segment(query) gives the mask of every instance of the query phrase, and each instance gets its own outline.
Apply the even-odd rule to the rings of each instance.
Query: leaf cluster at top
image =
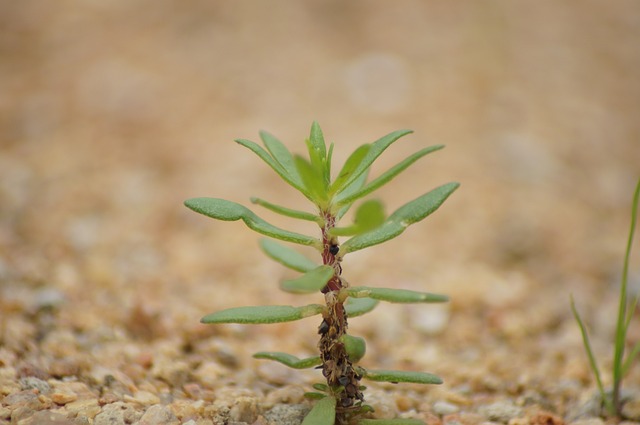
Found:
[[[369,171],[373,163],[390,145],[411,132],[410,130],[397,130],[371,143],[360,146],[349,156],[334,179],[331,175],[333,144],[327,148],[320,126],[314,121],[306,143],[308,158],[292,154],[283,143],[267,132],[259,132],[264,147],[245,139],[235,140],[241,145],[251,150],[276,172],[284,181],[297,190],[317,207],[316,214],[280,206],[258,198],[252,198],[252,202],[277,213],[293,218],[316,222],[322,228],[326,217],[333,217],[339,220],[355,202],[367,196],[387,183],[423,156],[441,149],[443,145],[436,145],[419,150],[372,180],[367,180]],[[361,203],[356,210],[353,223],[348,226],[331,228],[331,236],[351,236],[340,248],[341,255],[384,242],[401,234],[408,226],[421,220],[436,210],[457,187],[459,183],[447,183],[405,204],[387,217],[379,200],[372,199]],[[228,200],[213,198],[196,198],[185,201],[185,205],[195,211],[216,219],[230,221],[241,220],[254,231],[273,238],[322,249],[321,241],[317,238],[282,229],[269,223],[244,206]],[[297,264],[293,268],[300,270],[300,258],[290,261]]]

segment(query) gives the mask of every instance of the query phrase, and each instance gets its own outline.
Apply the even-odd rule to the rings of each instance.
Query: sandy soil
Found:
[[[277,282],[292,275],[260,254],[256,236],[238,223],[221,223],[201,217],[181,206],[185,198],[211,195],[247,204],[252,194],[297,208],[309,207],[254,156],[231,141],[235,138],[257,139],[258,130],[267,129],[300,153],[311,122],[318,119],[328,140],[336,142],[337,164],[355,147],[401,127],[416,130],[376,163],[375,174],[424,146],[443,142],[448,148],[424,159],[380,192],[390,210],[446,181],[460,181],[462,186],[437,213],[390,243],[345,258],[343,275],[353,284],[401,287],[449,294],[453,300],[446,306],[384,306],[367,317],[351,321],[351,332],[369,341],[363,366],[431,371],[445,378],[443,386],[370,385],[366,394],[378,417],[415,417],[434,425],[601,423],[593,380],[568,303],[572,293],[591,328],[595,351],[609,386],[618,286],[628,229],[631,194],[640,172],[640,14],[634,1],[520,2],[357,1],[343,2],[173,2],[169,1],[51,2],[0,2],[0,424],[297,424],[308,407],[301,394],[322,376],[252,359],[255,350],[283,350],[302,356],[315,354],[317,319],[272,326],[203,326],[200,317],[225,307],[258,304],[301,304],[320,301],[319,296],[296,297],[279,292]],[[640,421],[640,369],[636,364],[624,384],[632,400],[625,411],[632,421]],[[640,253],[632,258],[630,292],[640,294]],[[629,335],[629,345],[640,340],[637,311]],[[295,223],[298,231],[317,231]],[[278,225],[284,220],[263,214]]]

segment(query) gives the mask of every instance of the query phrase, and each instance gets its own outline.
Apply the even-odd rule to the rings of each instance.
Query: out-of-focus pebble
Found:
[[[101,412],[95,416],[94,425],[123,425],[132,423],[139,420],[141,413],[136,411],[132,405],[121,402],[116,402],[103,407]]]
[[[448,415],[459,412],[459,407],[452,403],[445,401],[439,400],[441,401],[436,401],[433,405],[432,410],[434,413],[443,416]]]
[[[138,391],[132,396],[126,395],[123,397],[123,401],[128,402],[137,403],[144,406],[149,406],[156,405],[160,403],[160,398],[156,395],[150,392],[146,391]]]
[[[480,406],[479,412],[491,421],[504,423],[508,423],[512,418],[516,418],[522,414],[522,409],[509,401],[503,400],[484,406]]]
[[[637,399],[632,399],[624,403],[622,410],[622,416],[627,419],[636,422],[640,422],[640,398],[635,398]]]
[[[148,408],[141,418],[138,424],[141,425],[179,425],[180,421],[176,417],[169,407],[157,404]]]

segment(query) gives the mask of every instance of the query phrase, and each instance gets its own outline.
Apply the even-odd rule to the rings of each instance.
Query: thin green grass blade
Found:
[[[220,220],[229,221],[236,221],[242,219],[247,226],[258,233],[277,239],[309,246],[320,247],[320,242],[318,239],[308,236],[285,230],[272,225],[259,217],[249,209],[237,203],[223,199],[215,198],[193,198],[184,202],[185,206],[203,215]]]
[[[444,295],[421,292],[403,289],[383,288],[360,286],[347,288],[347,292],[350,297],[358,298],[367,297],[372,299],[395,303],[439,303],[449,301],[449,297]]]
[[[437,145],[425,148],[411,155],[369,183],[358,191],[355,192],[348,195],[341,194],[342,196],[337,196],[337,201],[338,205],[348,204],[371,193],[386,184],[419,159],[430,153],[437,151],[445,147],[443,145]]]
[[[281,289],[287,292],[297,294],[305,294],[314,293],[320,291],[334,275],[335,271],[333,267],[328,265],[321,265],[310,271],[295,279],[286,280],[281,283]]]
[[[316,403],[304,419],[301,425],[334,425],[336,412],[336,399],[333,397],[328,396],[328,397],[323,398]]]
[[[317,267],[317,264],[300,253],[271,239],[264,238],[259,241],[261,249],[265,252],[267,256],[289,268],[301,272],[307,272]]]
[[[300,307],[286,306],[248,306],[232,308],[220,311],[205,316],[201,319],[201,323],[210,324],[236,323],[239,324],[264,324],[279,323],[299,320],[322,313],[324,306],[317,304],[312,304]]]
[[[288,208],[275,204],[269,202],[262,199],[256,197],[252,197],[251,200],[252,203],[263,207],[278,214],[289,217],[303,220],[307,221],[318,222],[321,220],[317,215],[310,213],[293,209]]]
[[[583,341],[583,345],[588,357],[591,369],[594,375],[598,389],[602,399],[605,403],[607,409],[610,413],[614,412],[613,406],[610,399],[605,392],[597,362],[593,353],[586,327],[579,314],[575,306],[573,296],[571,296],[570,301],[571,309],[580,329]]]
[[[377,382],[404,383],[431,384],[442,384],[442,379],[434,374],[424,372],[385,370],[374,370],[366,369],[363,378]]]
[[[636,358],[640,352],[640,342],[634,346],[629,354],[628,354],[626,359],[622,366],[621,375],[622,376],[624,377],[632,365]]]
[[[259,359],[264,359],[276,361],[294,369],[303,369],[312,368],[321,364],[322,362],[320,357],[318,356],[302,359],[290,354],[281,352],[258,352],[253,355],[254,358]]]
[[[626,248],[620,288],[618,317],[616,326],[613,367],[613,377],[614,393],[618,393],[620,384],[623,377],[622,368],[627,329],[626,323],[627,319],[626,309],[627,307],[627,292],[628,272],[631,252],[637,219],[640,194],[640,179],[636,186],[632,203],[631,224]]]
[[[437,188],[411,201],[398,209],[387,218],[383,225],[369,232],[357,235],[346,241],[341,247],[341,252],[345,253],[352,252],[374,245],[379,244],[396,237],[403,233],[408,226],[422,220],[437,210],[452,193],[459,187],[459,183],[448,183]]]

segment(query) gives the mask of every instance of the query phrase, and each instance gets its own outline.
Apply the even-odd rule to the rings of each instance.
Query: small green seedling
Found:
[[[611,416],[622,417],[621,383],[623,378],[629,370],[640,350],[640,342],[635,344],[625,360],[624,355],[627,332],[638,301],[638,297],[634,298],[632,302],[628,303],[627,292],[629,262],[638,213],[638,205],[640,194],[640,179],[636,187],[632,203],[632,213],[630,230],[627,243],[620,287],[618,315],[616,325],[612,376],[613,388],[611,394],[606,393],[603,385],[600,372],[592,350],[587,330],[575,306],[573,298],[571,298],[571,309],[581,331],[584,347],[602,399],[607,413]]]
[[[289,322],[317,315],[323,316],[317,332],[320,336],[318,356],[302,359],[282,352],[259,352],[253,357],[277,361],[294,369],[317,368],[322,370],[327,384],[316,384],[313,392],[307,393],[308,398],[318,400],[304,420],[303,425],[359,424],[364,425],[382,425],[421,424],[417,419],[367,419],[362,416],[373,409],[364,403],[362,379],[394,383],[403,382],[438,385],[442,380],[431,373],[365,369],[357,364],[366,352],[364,339],[347,334],[347,319],[362,315],[373,310],[380,301],[396,303],[436,303],[448,301],[447,296],[407,290],[349,285],[343,276],[342,261],[347,254],[387,241],[400,235],[410,225],[420,221],[435,211],[459,187],[458,183],[445,184],[409,202],[387,216],[380,201],[373,199],[360,202],[354,211],[352,224],[340,227],[338,223],[353,205],[387,183],[420,158],[444,147],[440,145],[425,148],[411,155],[374,179],[367,179],[371,165],[391,144],[412,131],[406,130],[395,131],[370,144],[361,145],[348,158],[334,179],[331,175],[333,144],[327,149],[320,126],[314,122],[307,142],[308,159],[292,154],[279,140],[264,131],[259,134],[267,150],[249,140],[235,140],[241,145],[253,151],[287,183],[304,195],[315,207],[314,213],[283,207],[258,198],[252,198],[251,202],[271,211],[291,218],[314,222],[320,227],[320,237],[308,236],[279,228],[269,223],[244,206],[224,199],[198,198],[187,200],[184,204],[194,211],[215,219],[229,221],[242,220],[251,229],[270,238],[260,241],[262,250],[275,261],[302,274],[298,277],[281,283],[281,290],[296,294],[323,293],[325,303],[300,306],[257,306],[232,308],[206,315],[201,322],[211,324],[229,323],[258,324]],[[316,248],[322,259],[321,265],[273,239]]]

